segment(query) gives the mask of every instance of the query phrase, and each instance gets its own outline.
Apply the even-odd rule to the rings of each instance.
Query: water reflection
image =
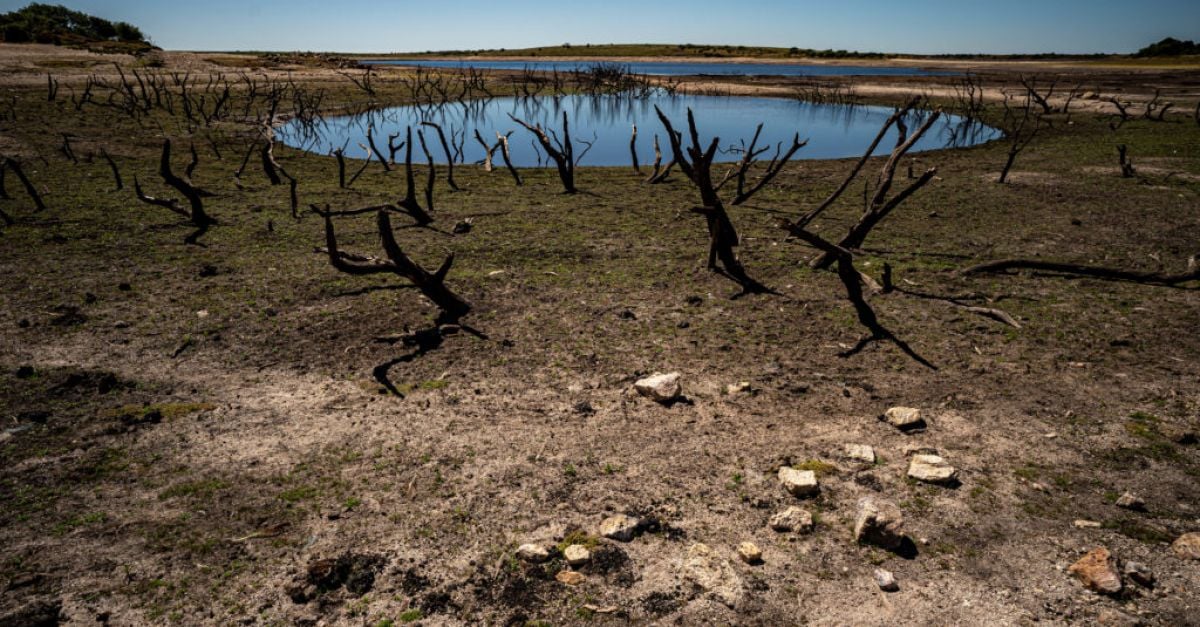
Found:
[[[325,154],[340,148],[350,157],[366,157],[368,130],[381,147],[389,137],[405,133],[405,127],[431,121],[441,126],[462,162],[481,162],[485,155],[483,145],[473,139],[477,133],[489,143],[495,143],[496,134],[512,132],[512,159],[516,166],[531,167],[545,165],[545,157],[536,146],[529,146],[530,135],[508,116],[560,130],[563,111],[568,114],[573,140],[595,143],[580,165],[618,166],[631,164],[629,144],[633,125],[638,126],[638,153],[641,164],[653,161],[652,139],[656,134],[665,147],[667,141],[655,112],[656,104],[678,127],[684,127],[687,108],[692,108],[705,143],[717,136],[726,161],[735,160],[759,123],[764,124],[759,146],[787,144],[796,132],[810,143],[796,154],[796,159],[828,159],[858,156],[867,148],[892,110],[886,107],[842,104],[816,104],[787,99],[674,94],[663,92],[639,98],[616,95],[582,95],[503,98],[372,110],[355,115],[333,116],[307,124],[292,120],[279,130],[279,139],[290,146]],[[916,146],[915,151],[975,145],[998,137],[1000,132],[977,121],[945,114]],[[887,154],[896,136],[893,128],[875,154]],[[909,121],[910,128],[919,125],[926,112],[916,112]],[[435,159],[445,159],[436,150]]]

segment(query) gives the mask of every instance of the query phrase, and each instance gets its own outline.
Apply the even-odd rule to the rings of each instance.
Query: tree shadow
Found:
[[[422,329],[404,336],[400,340],[405,346],[412,347],[413,351],[382,363],[373,368],[372,375],[375,380],[392,394],[400,398],[405,398],[405,394],[398,389],[389,377],[390,370],[399,364],[410,363],[442,347],[446,337],[457,334],[461,331],[480,339],[487,340],[488,336],[482,332],[467,325],[459,323],[455,324],[444,323],[439,319],[438,323],[428,329]]]

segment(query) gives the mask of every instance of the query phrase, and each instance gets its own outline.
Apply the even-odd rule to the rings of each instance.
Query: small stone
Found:
[[[576,571],[565,570],[557,573],[555,579],[561,583],[571,586],[576,586],[582,584],[586,579],[584,575]]]
[[[1115,504],[1119,507],[1135,511],[1146,511],[1146,505],[1143,499],[1129,492],[1125,492],[1116,500]]]
[[[1101,528],[1102,526],[1101,522],[1087,520],[1083,519],[1077,519],[1072,522],[1074,527],[1083,529],[1086,528]]]
[[[874,572],[874,577],[878,586],[882,591],[889,592],[894,592],[899,590],[898,584],[892,572],[877,568]]]
[[[779,468],[778,475],[779,481],[790,494],[799,498],[814,496],[820,491],[815,472],[808,470],[801,471],[788,466],[784,466]]]
[[[1192,532],[1181,536],[1173,542],[1172,548],[1176,555],[1185,559],[1200,560],[1200,533],[1196,532]]]
[[[516,550],[516,556],[523,561],[534,563],[542,563],[549,560],[550,556],[549,552],[546,548],[536,544],[523,544]]]
[[[789,532],[793,531],[797,532],[806,533],[812,531],[813,527],[813,520],[811,514],[807,511],[798,507],[793,506],[773,515],[769,520],[769,525],[771,529],[780,532]]]
[[[697,542],[689,548],[686,560],[683,565],[684,577],[704,590],[728,607],[733,608],[741,601],[744,595],[744,587],[741,579],[728,561],[718,557],[712,549],[706,545]]]
[[[1153,587],[1156,581],[1156,577],[1152,570],[1147,566],[1138,562],[1126,562],[1122,570],[1123,574],[1138,584],[1148,588]]]
[[[869,464],[874,464],[876,460],[876,456],[872,447],[868,445],[856,444],[847,444],[843,446],[845,457],[854,460]]]
[[[1076,577],[1090,589],[1103,594],[1115,595],[1123,589],[1120,574],[1115,567],[1115,561],[1107,549],[1101,547],[1092,550],[1069,568],[1068,572]]]
[[[636,518],[622,514],[618,514],[605,519],[601,524],[599,528],[599,534],[603,537],[616,540],[623,542],[628,542],[632,540],[636,534],[640,521]]]
[[[726,394],[731,396],[745,393],[747,394],[753,391],[750,383],[745,381],[727,385],[725,389]]]
[[[682,392],[680,382],[680,373],[675,372],[667,374],[656,373],[649,377],[638,380],[634,385],[638,393],[661,403],[669,402],[679,397]]]
[[[563,552],[564,557],[569,566],[576,567],[585,564],[591,560],[591,552],[585,546],[577,544],[573,544],[566,547]]]
[[[762,563],[762,551],[754,542],[743,542],[738,545],[737,551],[738,555],[745,563],[752,565]]]
[[[115,322],[113,326],[117,329],[125,329],[130,327],[130,323],[124,320],[120,320]]]
[[[921,416],[921,409],[904,407],[892,407],[885,412],[883,419],[893,426],[904,431],[914,430],[924,427],[925,423]]]
[[[896,549],[902,544],[905,538],[902,531],[903,523],[903,515],[899,507],[889,501],[868,496],[859,500],[854,532],[854,537],[857,542],[872,544],[887,549]]]
[[[957,470],[938,455],[919,454],[913,456],[910,461],[910,465],[907,472],[908,477],[923,482],[939,484],[950,484],[956,480]]]

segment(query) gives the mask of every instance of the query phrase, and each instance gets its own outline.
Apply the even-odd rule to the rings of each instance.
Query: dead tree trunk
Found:
[[[540,125],[531,125],[509,114],[510,118],[533,134],[541,146],[555,163],[559,176],[564,188],[564,193],[571,194],[577,193],[574,179],[575,157],[570,135],[567,113],[564,111],[562,115],[563,121],[561,142],[556,134],[552,137],[545,132]]]
[[[425,140],[423,131],[418,130],[417,133],[419,143],[427,161],[428,167],[428,173],[426,178],[425,193],[426,204],[425,207],[428,211],[434,211],[434,201],[433,201],[436,178],[436,170],[434,160]]]
[[[405,197],[397,203],[402,208],[416,221],[419,226],[429,225],[433,220],[432,218],[417,200],[415,189],[415,178],[412,166],[412,130],[409,126],[406,130],[405,155],[405,170],[406,190]]]
[[[198,238],[204,235],[217,222],[204,210],[201,191],[190,183],[174,174],[170,166],[171,150],[171,142],[168,138],[164,142],[160,159],[159,172],[165,183],[176,190],[188,200],[190,209],[183,208],[177,199],[167,199],[151,197],[144,193],[136,176],[134,180],[136,194],[140,201],[166,208],[188,219],[198,229],[183,240],[188,244],[199,245]]]
[[[395,239],[387,210],[381,208],[376,211],[378,230],[387,259],[382,259],[342,252],[338,248],[333,222],[334,212],[317,210],[325,219],[326,252],[333,267],[342,272],[354,275],[394,274],[408,280],[440,309],[439,323],[454,323],[471,311],[471,304],[445,286],[445,278],[454,261],[453,253],[449,254],[437,270],[430,273],[406,255]]]
[[[443,149],[447,162],[447,183],[452,190],[460,191],[454,179],[454,159],[442,128],[434,122],[425,121],[420,124],[433,128],[437,133],[439,141]],[[454,132],[453,125],[450,131]]]
[[[385,172],[390,172],[391,168],[387,159],[385,159],[382,153],[375,143],[373,135],[373,126],[368,126],[366,137],[368,145],[371,151],[376,157],[381,164]]]
[[[17,177],[33,202],[37,211],[41,211],[45,210],[46,206],[41,196],[35,186],[25,174],[21,163],[15,159],[10,157],[5,159],[8,169],[12,171]]]
[[[1117,144],[1119,164],[1122,178],[1132,178],[1135,174],[1135,170],[1132,163],[1128,158],[1127,151],[1127,146],[1124,144]]]
[[[630,143],[630,150],[633,170],[640,175],[641,173],[636,146],[638,133],[636,124],[632,124],[632,133]]]
[[[798,132],[794,137],[792,143],[787,152],[780,157],[781,146],[777,146],[775,155],[768,164],[764,173],[752,187],[746,189],[746,176],[760,154],[764,153],[769,148],[764,148],[756,153],[755,146],[763,124],[759,124],[751,143],[745,151],[743,157],[736,166],[734,171],[737,187],[737,193],[731,204],[735,206],[744,203],[774,179],[786,164],[799,149],[806,145],[808,141],[800,142]],[[725,183],[722,181],[718,188]]]
[[[523,182],[517,170],[512,163],[510,155],[509,144],[509,138],[512,132],[501,135],[497,130],[497,143],[500,148],[502,157],[506,167],[513,178],[517,186],[522,186]]]
[[[474,134],[476,140],[484,149],[485,156],[482,162],[484,171],[489,172],[493,171],[493,159],[494,153],[500,146],[499,142],[491,146],[484,140],[478,129],[475,129]]]
[[[120,172],[116,163],[103,146],[100,151],[102,156],[106,161],[110,168],[114,179],[115,187],[114,191],[121,191],[123,188],[123,181]]]
[[[340,148],[333,150],[333,153],[337,164],[338,174],[338,183],[340,189],[346,189],[345,164],[344,150]]]

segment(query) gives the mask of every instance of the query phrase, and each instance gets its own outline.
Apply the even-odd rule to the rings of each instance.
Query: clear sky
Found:
[[[360,52],[403,52],[452,49],[513,48],[569,43],[679,43],[730,44],[913,53],[1130,52],[1162,38],[1200,39],[1200,0],[825,0],[592,0],[576,3],[560,0],[205,0],[42,0],[137,25],[163,48],[190,50],[307,50]],[[0,10],[7,11],[26,5],[25,1],[0,0]]]

